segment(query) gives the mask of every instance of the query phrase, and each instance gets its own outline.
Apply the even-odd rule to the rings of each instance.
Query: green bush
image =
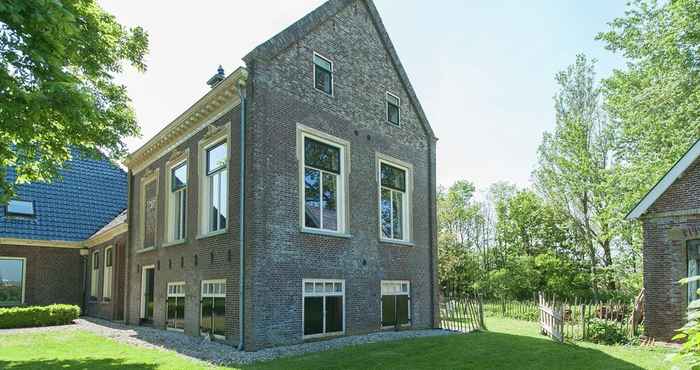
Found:
[[[80,316],[80,307],[75,305],[59,304],[45,306],[16,307],[6,308],[0,308],[0,329],[29,327],[62,325],[69,324]]]
[[[626,331],[626,326],[614,321],[610,320],[604,320],[596,318],[587,319],[586,326],[586,336],[585,340],[595,343],[608,345],[617,344],[632,344],[632,338],[629,337]]]

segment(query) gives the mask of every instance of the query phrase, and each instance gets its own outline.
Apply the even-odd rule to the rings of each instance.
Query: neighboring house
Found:
[[[49,183],[32,183],[18,186],[16,196],[7,204],[0,207],[0,306],[19,305],[40,305],[56,303],[66,303],[83,305],[83,288],[87,274],[87,248],[93,246],[97,240],[91,237],[127,207],[127,173],[106,159],[99,160],[87,158],[74,151],[73,157],[60,172],[60,177]],[[13,181],[15,172],[10,168],[8,178]]]
[[[211,90],[127,159],[130,187],[125,320],[132,324],[146,324],[196,335],[206,334],[248,350],[323,337],[373,332],[398,325],[414,328],[435,327],[438,314],[436,279],[435,137],[372,1],[331,0],[246,55],[245,64],[226,78],[222,70],[210,80]]]
[[[688,276],[700,275],[700,141],[697,141],[690,149],[647,194],[627,216],[629,220],[638,219],[642,221],[644,233],[643,251],[645,304],[645,332],[649,336],[665,340],[670,339],[685,322],[688,302],[699,298],[696,293],[698,286],[697,281],[686,286],[678,282]]]

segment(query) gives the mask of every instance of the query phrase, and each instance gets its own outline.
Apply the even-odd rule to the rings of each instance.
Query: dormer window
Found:
[[[34,201],[10,200],[6,207],[6,214],[9,216],[34,217],[35,215]]]
[[[323,57],[316,53],[315,52],[313,56],[314,68],[314,85],[316,89],[321,91],[329,95],[333,96],[333,65],[331,61]]]
[[[387,121],[392,124],[399,126],[400,124],[400,98],[397,96],[388,92],[386,94],[386,113]]]

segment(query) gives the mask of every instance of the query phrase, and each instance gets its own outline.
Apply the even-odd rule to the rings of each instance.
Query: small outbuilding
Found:
[[[628,220],[641,220],[643,227],[643,249],[645,301],[645,334],[660,340],[669,340],[685,322],[688,302],[698,298],[697,294],[698,284],[693,282],[687,286],[678,282],[683,278],[700,274],[700,141],[698,140],[645,196],[627,216]]]

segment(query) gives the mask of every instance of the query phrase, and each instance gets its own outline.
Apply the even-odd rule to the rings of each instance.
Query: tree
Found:
[[[610,22],[610,30],[599,34],[597,38],[606,42],[607,48],[625,56],[628,61],[626,70],[615,70],[611,76],[603,81],[607,110],[613,119],[620,123],[620,137],[617,153],[621,162],[625,164],[621,184],[626,188],[622,195],[627,212],[647,192],[664,173],[700,136],[700,28],[700,3],[696,0],[678,0],[658,2],[651,0],[635,0],[623,16]]]
[[[13,194],[16,184],[37,181],[51,181],[74,150],[93,157],[103,154],[116,160],[127,152],[123,137],[139,135],[139,129],[125,87],[114,83],[113,76],[122,70],[124,62],[141,71],[145,71],[144,55],[148,47],[147,35],[141,27],[127,28],[119,24],[114,17],[104,11],[92,0],[41,1],[37,0],[5,0],[0,3],[0,119],[0,202],[4,202]]]

